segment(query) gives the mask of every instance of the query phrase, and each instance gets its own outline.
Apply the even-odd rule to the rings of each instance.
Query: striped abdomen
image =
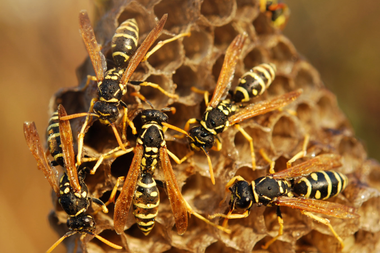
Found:
[[[318,171],[320,172],[315,172],[294,182],[293,186],[293,190],[295,195],[300,196],[307,198],[322,199],[322,200],[330,198],[335,196],[341,192],[346,188],[347,184],[347,177],[341,173],[333,171]]]
[[[135,219],[137,224],[139,228],[144,234],[144,235],[148,235],[153,228],[155,224],[155,217],[157,216],[159,203],[160,203],[159,192],[155,181],[152,174],[142,174],[140,178],[137,183],[137,188],[134,195],[133,200],[133,206]]]
[[[47,131],[47,139],[48,149],[54,160],[52,163],[53,166],[59,165],[64,166],[64,160],[62,151],[60,135],[59,128],[58,112],[57,111],[53,113],[53,114],[49,120]]]
[[[119,67],[125,67],[130,57],[134,54],[136,50],[138,45],[139,35],[139,29],[137,23],[135,19],[128,19],[121,24],[116,30],[114,35],[112,39],[112,56],[116,65]]]
[[[275,78],[276,66],[271,63],[267,64],[263,63],[253,68],[247,72],[240,78],[238,86],[235,89],[233,97],[233,101],[238,103],[241,102],[248,102],[252,98],[261,95],[270,85]]]

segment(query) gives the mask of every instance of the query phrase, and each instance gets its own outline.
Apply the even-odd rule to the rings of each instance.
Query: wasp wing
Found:
[[[124,230],[131,205],[136,188],[138,178],[140,174],[140,170],[141,162],[143,155],[143,146],[137,144],[134,150],[134,156],[126,178],[121,192],[115,204],[114,217],[114,223],[115,231],[120,235]]]
[[[167,193],[171,206],[175,221],[178,234],[182,235],[186,232],[188,224],[187,205],[185,200],[184,200],[176,180],[167,151],[166,146],[160,148],[160,155],[161,167],[164,173],[166,184]]]
[[[273,203],[279,206],[285,206],[302,210],[311,212],[318,213],[334,217],[345,219],[357,218],[361,217],[357,213],[355,208],[336,203],[325,201],[313,199],[296,198],[280,196]]]
[[[81,11],[79,15],[80,32],[86,48],[94,69],[96,77],[98,82],[104,80],[104,73],[107,69],[107,65],[106,62],[105,57],[101,51],[100,52],[100,47],[97,42],[90,20],[86,11]]]
[[[231,125],[238,123],[250,118],[281,108],[289,104],[299,97],[302,93],[302,89],[287,93],[270,100],[261,101],[257,103],[251,104],[245,107],[233,115],[229,117],[230,126]]]
[[[67,116],[66,110],[64,109],[63,105],[59,105],[58,108],[59,128],[63,155],[65,163],[65,167],[70,183],[71,187],[77,192],[81,192],[81,187],[78,179],[78,175],[76,166],[75,161],[75,155],[73,147],[73,142],[71,126],[70,125],[70,121],[66,120],[61,120],[61,117]]]
[[[313,172],[324,170],[330,170],[342,166],[341,159],[340,155],[332,154],[323,154],[301,163],[291,167],[288,169],[273,174],[273,179],[295,178],[304,176],[309,174]]]
[[[235,72],[235,68],[238,59],[247,37],[246,34],[240,34],[235,38],[229,46],[226,52],[225,57],[219,77],[212,97],[208,105],[214,108],[218,105],[221,99],[226,93],[229,89]]]
[[[158,37],[163,29],[167,19],[167,14],[165,14],[157,24],[156,26],[148,35],[137,50],[131,59],[127,67],[120,80],[121,85],[125,86],[134,72],[137,67],[143,59],[149,49]]]
[[[56,174],[52,167],[51,167],[49,162],[48,162],[42,147],[40,138],[38,133],[34,122],[24,122],[23,126],[24,134],[27,144],[32,154],[37,162],[37,169],[42,170],[45,176],[55,193],[60,197],[59,190],[59,186],[57,181]]]

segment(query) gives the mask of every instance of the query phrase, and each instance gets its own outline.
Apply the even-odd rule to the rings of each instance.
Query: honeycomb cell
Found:
[[[220,26],[225,24],[231,21],[231,20],[235,14],[236,8],[236,2],[233,0],[205,0],[202,2],[201,9],[201,14],[206,17],[206,18],[210,23],[211,25],[216,26]]]
[[[317,87],[322,87],[322,86],[318,72],[308,63],[303,61],[297,63],[292,72],[292,74],[294,77],[297,88],[301,88],[305,91],[308,91]]]
[[[172,99],[170,98],[161,92],[156,89],[152,87],[141,87],[140,93],[148,100],[153,104],[154,108],[160,109],[165,107],[171,102],[168,102]],[[169,93],[174,94],[175,91],[172,82],[169,78],[164,75],[150,75],[145,81],[150,83],[157,84],[164,90]]]
[[[260,64],[265,63],[269,63],[269,58],[268,53],[264,48],[260,47],[254,47],[253,49],[249,51],[249,52],[244,58],[244,66],[246,71],[248,71],[254,67]]]
[[[191,64],[199,64],[202,60],[203,62],[204,58],[210,54],[213,44],[212,38],[208,32],[202,29],[198,30],[200,31],[194,30],[196,31],[191,31],[191,36],[189,37],[184,38],[183,43],[184,48],[186,57],[190,60]]]
[[[220,51],[224,52],[227,48],[228,46],[239,33],[235,29],[232,23],[229,23],[225,25],[220,27],[216,27],[214,31],[214,45],[220,48]]]
[[[173,73],[179,66],[181,66],[184,60],[184,52],[183,47],[181,41],[183,39],[178,39],[180,40],[173,41],[163,46],[153,54],[149,57],[148,61],[149,65],[153,68],[155,72],[163,72],[169,74]],[[152,48],[158,43],[167,39],[170,39],[172,36],[163,35],[159,37],[154,45],[152,45]]]
[[[294,47],[289,40],[282,36],[279,36],[276,45],[273,46],[270,50],[272,61],[276,66],[277,67],[277,71],[286,74],[290,74],[296,61],[297,61],[297,53]]]
[[[253,0],[238,0],[237,3],[237,7],[236,16],[241,20],[248,23],[252,22],[257,16],[260,13],[257,7],[257,1]]]
[[[272,137],[272,141],[276,154],[287,154],[291,153],[296,146],[298,142],[298,138],[302,135],[299,128],[298,123],[288,116],[281,116],[276,122],[273,128]]]
[[[197,1],[183,1],[171,0],[162,1],[154,6],[154,13],[159,17],[167,13],[168,15],[168,19],[165,26],[165,29],[177,34],[182,31],[186,30],[187,27],[194,22],[199,18],[199,8],[200,3]]]

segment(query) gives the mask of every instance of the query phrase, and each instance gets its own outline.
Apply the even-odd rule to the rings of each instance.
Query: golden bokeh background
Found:
[[[59,237],[49,226],[47,216],[52,207],[50,187],[41,172],[37,171],[36,164],[25,143],[22,131],[22,122],[27,121],[35,121],[43,139],[45,135],[45,130],[49,116],[47,110],[50,97],[61,87],[73,86],[77,84],[75,70],[87,55],[78,31],[78,14],[80,10],[87,9],[92,17],[93,3],[88,0],[84,1],[67,0],[63,1],[40,0],[36,1],[14,0],[5,0],[0,2],[0,29],[1,33],[0,48],[0,84],[1,96],[0,105],[2,118],[0,150],[1,160],[5,162],[0,171],[0,238],[1,252],[45,252]],[[378,151],[380,137],[380,73],[378,69],[380,65],[380,2],[368,0],[359,1],[329,0],[310,1],[286,0],[291,10],[291,17],[284,32],[294,44],[298,50],[320,73],[325,85],[337,95],[340,106],[350,120],[358,136],[367,145],[370,157],[380,158]],[[65,252],[65,248],[61,246],[53,252]]]

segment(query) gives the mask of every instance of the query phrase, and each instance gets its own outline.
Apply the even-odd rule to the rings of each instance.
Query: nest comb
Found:
[[[344,192],[331,200],[359,208],[360,220],[350,220],[330,219],[335,230],[344,240],[346,245],[344,252],[373,252],[379,248],[380,230],[379,220],[380,194],[380,164],[368,159],[362,144],[356,139],[349,123],[338,107],[335,96],[325,88],[317,70],[301,57],[291,42],[277,29],[272,26],[270,20],[259,8],[259,1],[211,0],[176,1],[172,0],[136,1],[107,1],[100,9],[100,18],[95,29],[97,39],[103,46],[103,53],[110,58],[110,41],[117,26],[128,18],[135,18],[140,28],[140,41],[144,38],[163,14],[170,14],[159,41],[184,31],[191,31],[191,36],[173,42],[161,48],[137,69],[130,80],[145,80],[160,84],[165,90],[179,94],[179,99],[175,101],[148,87],[138,90],[157,108],[176,106],[177,114],[170,115],[169,123],[182,128],[189,118],[200,118],[205,108],[203,96],[191,91],[191,87],[212,91],[216,84],[227,47],[236,35],[245,31],[249,36],[237,66],[232,86],[236,85],[239,77],[254,66],[264,62],[271,62],[277,65],[276,78],[268,90],[260,97],[252,102],[271,98],[300,88],[304,89],[304,94],[287,108],[297,113],[293,115],[285,111],[276,111],[245,121],[241,125],[254,139],[257,161],[257,170],[252,172],[248,141],[233,127],[220,135],[224,149],[220,152],[210,152],[217,184],[212,186],[209,176],[207,161],[203,153],[198,153],[181,165],[172,164],[185,198],[195,210],[205,216],[227,210],[227,202],[219,207],[219,203],[224,197],[224,185],[236,174],[244,176],[246,180],[252,180],[267,173],[268,165],[256,151],[263,149],[276,163],[276,171],[284,167],[287,160],[300,151],[306,134],[310,135],[309,155],[325,153],[336,153],[342,155],[344,164],[339,170],[349,176],[350,184]],[[98,213],[95,217],[97,224],[96,233],[132,252],[213,252],[293,252],[297,251],[318,252],[339,252],[338,244],[326,226],[314,222],[300,214],[298,210],[282,209],[284,220],[284,234],[266,251],[260,249],[266,240],[276,235],[278,229],[275,208],[253,207],[249,218],[230,221],[231,236],[220,232],[193,217],[189,219],[189,228],[183,236],[179,236],[173,227],[174,220],[166,194],[162,190],[160,206],[155,228],[146,238],[134,223],[134,217],[130,214],[127,224],[128,229],[119,237],[113,230],[113,203],[109,207],[109,214]],[[77,72],[79,83],[76,87],[61,90],[52,98],[51,111],[56,110],[58,104],[63,104],[69,114],[87,111],[91,100],[96,94],[96,83],[92,84],[83,90],[87,75],[93,75],[92,66],[88,58]],[[105,161],[94,176],[88,176],[86,182],[92,195],[107,201],[118,176],[126,175],[133,155],[129,154],[113,160]],[[118,145],[110,128],[95,122],[89,129],[85,138],[85,155],[97,157]],[[67,217],[57,203],[50,217],[53,225],[61,235],[67,231],[65,224]],[[186,141],[173,138],[169,133],[167,137],[168,148],[181,158],[189,151]],[[86,246],[88,252],[117,252],[93,238]],[[79,118],[72,121],[73,135],[77,135],[85,118]],[[127,95],[122,100],[138,107],[144,106]],[[130,116],[139,127],[138,111],[130,110]],[[74,247],[75,237],[65,240],[69,250]],[[135,138],[128,129],[128,139],[133,145]]]

